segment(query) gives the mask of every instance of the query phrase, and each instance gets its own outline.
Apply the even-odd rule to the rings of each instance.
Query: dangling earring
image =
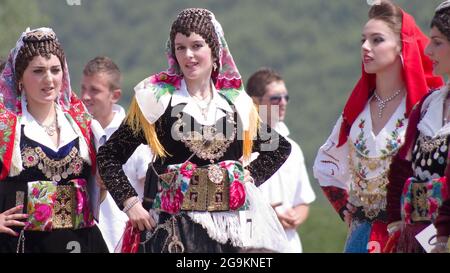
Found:
[[[215,61],[213,64],[213,71],[216,71],[217,69],[217,64]]]
[[[18,84],[18,89],[21,93],[23,89],[23,85],[20,81]]]

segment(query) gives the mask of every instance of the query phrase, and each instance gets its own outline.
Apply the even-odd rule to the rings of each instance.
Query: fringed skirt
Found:
[[[172,215],[167,213],[161,212],[159,216],[159,223],[155,231],[150,238],[150,233],[142,232],[141,243],[139,248],[139,252],[154,253],[165,253],[169,252],[174,253],[182,252],[189,253],[235,253],[240,251],[240,248],[233,246],[229,241],[223,245],[210,237],[206,229],[202,227],[202,225],[194,222],[186,213],[181,213],[176,215]]]

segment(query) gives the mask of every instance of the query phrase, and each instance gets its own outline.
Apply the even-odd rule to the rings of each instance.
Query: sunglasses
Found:
[[[283,98],[288,102],[289,100],[289,95],[276,95],[269,97],[269,99],[272,105],[273,104],[279,104]]]

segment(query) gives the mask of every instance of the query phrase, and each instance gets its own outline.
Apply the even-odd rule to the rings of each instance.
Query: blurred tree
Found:
[[[45,25],[49,22],[48,18],[41,13],[37,3],[35,1],[23,0],[0,0],[0,57],[6,58],[9,53],[9,50],[14,47],[19,36],[28,26],[32,28]]]

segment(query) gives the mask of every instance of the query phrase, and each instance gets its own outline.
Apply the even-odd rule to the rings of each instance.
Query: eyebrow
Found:
[[[384,34],[376,32],[377,33],[372,33],[369,35],[370,37],[377,36],[377,35],[384,36]],[[363,37],[366,37],[366,35],[364,34],[360,35]]]
[[[31,67],[35,68],[45,68],[48,66],[38,65],[36,65]],[[51,68],[55,68],[58,67],[58,68],[62,66],[60,65],[55,65],[51,66]]]
[[[200,40],[195,40],[189,43],[196,43],[198,42],[203,43],[207,43],[203,40],[202,40],[198,39]],[[185,43],[181,43],[177,42],[179,43],[175,43],[175,45],[182,45]]]

